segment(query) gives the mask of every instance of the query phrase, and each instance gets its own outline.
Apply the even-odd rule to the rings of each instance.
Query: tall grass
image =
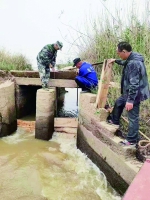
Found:
[[[131,0],[132,7],[127,12],[123,13],[123,10],[120,11],[116,9],[116,16],[111,16],[107,11],[103,13],[96,19],[90,20],[90,26],[87,21],[86,27],[87,33],[82,36],[79,42],[80,44],[79,54],[82,59],[88,61],[92,63],[102,61],[109,58],[117,58],[116,49],[117,44],[121,41],[125,41],[129,42],[132,46],[134,51],[141,53],[144,56],[148,74],[150,79],[150,29],[148,21],[149,15],[149,9],[148,5],[149,1],[145,0],[145,10],[141,12],[143,12],[143,20],[139,19],[139,12],[135,10],[135,5],[133,4],[137,1]],[[119,67],[114,66],[114,74],[118,76],[118,71],[120,75]],[[92,33],[88,30],[92,29]],[[86,40],[84,35],[87,35]]]
[[[1,50],[0,53],[0,70],[9,70],[7,71],[12,70],[33,70],[31,65],[27,59],[26,57],[21,54],[12,55],[8,52],[4,51],[6,50]]]
[[[145,11],[143,11],[143,20],[139,19],[139,12],[135,11],[134,0],[132,0],[133,4],[133,8],[130,8],[130,13],[123,13],[126,18],[123,22],[122,12],[120,16],[120,11],[116,11],[116,16],[114,17],[110,16],[109,13],[102,15],[92,21],[92,23],[90,19],[90,23],[92,27],[92,34],[90,33],[89,37],[86,37],[86,44],[84,39],[82,35],[82,39],[80,41],[82,48],[79,49],[79,54],[82,59],[87,61],[91,63],[102,61],[109,58],[118,58],[116,53],[116,49],[118,42],[122,41],[126,41],[130,43],[133,47],[133,51],[138,52],[144,56],[149,82],[150,80],[150,29],[148,21],[149,15],[148,8],[149,1],[145,0],[147,6],[145,6]],[[150,99],[141,104],[141,108],[140,117],[142,121],[147,122],[150,118]],[[113,67],[112,80],[116,82],[120,82],[122,68],[115,64]],[[116,89],[110,89],[109,91],[108,98],[111,106],[113,106],[116,98],[120,96],[120,90]],[[144,127],[144,131],[150,136],[149,129]],[[97,70],[98,74],[101,70]],[[88,30],[86,34],[88,36]],[[100,74],[99,75],[100,78]]]

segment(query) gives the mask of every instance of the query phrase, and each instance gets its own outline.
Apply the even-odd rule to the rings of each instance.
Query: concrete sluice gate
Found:
[[[5,199],[26,199],[50,199],[54,200],[61,199],[76,200],[76,198],[88,200],[95,199],[109,199],[120,200],[119,195],[108,185],[104,174],[80,151],[76,147],[76,141],[78,122],[78,118],[59,118],[55,117],[55,108],[56,92],[55,88],[52,88],[48,91],[41,89],[40,86],[20,86],[10,81],[0,84],[1,93],[1,97],[0,101],[2,106],[0,107],[1,119],[1,136],[0,145],[1,151],[0,168],[5,173],[0,182],[4,182],[1,188],[1,197]],[[32,121],[24,120],[29,114],[33,114]],[[4,136],[9,135],[17,129],[17,131],[13,136],[3,137]],[[48,140],[51,138],[54,131],[55,131],[52,139],[48,142],[41,142],[44,140]],[[35,128],[35,135],[26,133],[34,131]],[[60,132],[67,133],[66,138]],[[15,124],[14,128],[10,130],[9,127]],[[42,140],[35,140],[34,137],[42,139]],[[23,126],[27,132],[21,130]],[[4,127],[7,127],[6,131],[4,135]],[[56,132],[61,134],[57,136]],[[7,156],[7,162],[6,162],[6,154]]]
[[[105,174],[108,181],[114,189],[123,195],[140,169],[142,164],[135,160],[135,149],[133,148],[119,146],[118,142],[122,140],[114,135],[115,128],[106,123],[106,117],[109,115],[105,109],[96,109],[95,107],[96,95],[89,93],[82,93],[79,97],[79,113],[78,118],[68,122],[63,119],[59,123],[55,117],[57,107],[56,104],[56,95],[57,97],[56,86],[52,80],[52,88],[48,91],[42,90],[39,82],[34,84],[29,81],[29,85],[21,79],[16,79],[16,82],[6,81],[0,85],[0,135],[1,137],[12,134],[17,128],[17,119],[20,119],[31,113],[36,113],[35,120],[35,138],[45,140],[51,139],[54,131],[59,131],[73,133],[77,140],[77,147],[89,157]],[[60,86],[67,87],[66,82]],[[72,124],[70,125],[64,125],[66,124]],[[72,85],[71,87],[76,87]]]

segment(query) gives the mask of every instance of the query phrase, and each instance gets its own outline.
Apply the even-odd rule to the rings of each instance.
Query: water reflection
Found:
[[[78,115],[78,102],[81,89],[80,88],[76,89],[78,88],[65,88],[66,92],[61,94],[59,98],[57,112],[57,117],[77,117]]]
[[[121,198],[117,196],[114,190],[107,186],[107,182],[104,175],[81,151],[76,148],[76,143],[75,138],[70,138],[65,134],[59,133],[61,134],[55,133],[51,141],[45,141],[34,139],[34,133],[25,132],[20,126],[14,135],[3,138],[0,141],[0,170],[1,174],[0,185],[0,193],[1,199],[10,200],[15,200],[19,199],[24,200],[69,200],[120,200]]]

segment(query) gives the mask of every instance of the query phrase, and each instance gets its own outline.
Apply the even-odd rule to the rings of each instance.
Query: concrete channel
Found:
[[[77,137],[77,147],[89,157],[105,174],[109,182],[120,194],[124,194],[127,189],[140,169],[142,164],[135,159],[135,148],[123,147],[118,144],[121,139],[114,135],[116,129],[105,122],[108,114],[105,109],[95,109],[96,95],[97,94],[85,93],[80,94],[79,105],[79,114],[78,119],[75,119],[71,122],[64,122],[63,120],[59,123],[55,117],[56,87],[76,87],[73,79],[76,73],[72,72],[67,76],[68,71],[62,80],[58,74],[58,80],[52,79],[50,83],[51,88],[48,92],[41,89],[41,84],[37,72],[14,72],[14,71],[4,77],[1,76],[2,72],[0,74],[1,79],[0,90],[0,137],[9,135],[17,129],[17,120],[26,115],[31,111],[36,112],[35,129],[35,138],[45,140],[51,140],[54,130],[67,132]]]

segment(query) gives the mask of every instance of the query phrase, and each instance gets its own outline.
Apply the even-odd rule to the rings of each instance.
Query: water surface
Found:
[[[81,151],[76,148],[76,142],[75,138],[67,136],[66,134],[59,133],[55,133],[51,141],[45,141],[34,139],[34,132],[28,132],[19,126],[18,129],[13,135],[0,139],[0,171],[1,175],[0,182],[0,199],[9,200],[47,200],[99,200],[119,200],[121,199],[112,188],[108,186],[105,176]]]

